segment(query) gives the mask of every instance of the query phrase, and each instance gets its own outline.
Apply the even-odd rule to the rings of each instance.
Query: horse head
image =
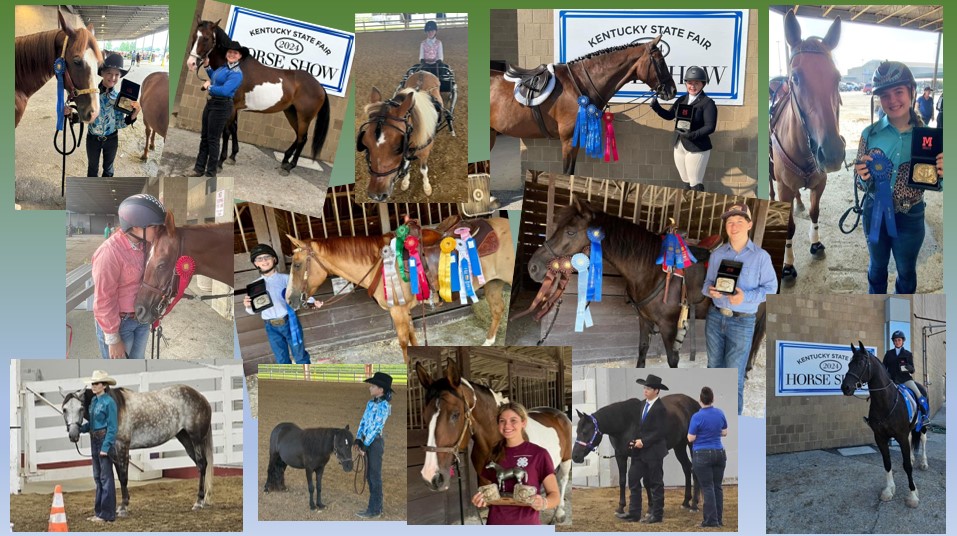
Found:
[[[533,280],[540,283],[544,279],[548,262],[557,257],[569,256],[587,249],[591,245],[586,232],[596,216],[596,211],[585,201],[580,200],[573,194],[571,204],[559,210],[555,217],[556,222],[551,233],[541,247],[533,254],[528,263],[528,272]]]
[[[869,383],[876,371],[872,370],[871,356],[870,352],[864,347],[862,342],[859,340],[859,347],[855,348],[852,343],[850,346],[852,352],[852,356],[841,384],[842,393],[846,396],[851,396],[857,390]]]
[[[586,456],[592,452],[596,451],[603,438],[603,434],[600,432],[597,421],[592,415],[576,410],[579,418],[577,426],[576,436],[576,440],[572,450],[572,460],[576,463],[583,463]]]
[[[329,272],[315,259],[310,257],[317,255],[313,250],[310,242],[303,241],[287,234],[288,238],[294,246],[292,259],[289,269],[289,277],[286,290],[286,300],[293,309],[298,309],[305,303],[307,298],[313,295],[329,276]]]
[[[218,37],[225,34],[219,26],[221,19],[214,22],[202,20],[197,16],[196,22],[197,26],[196,32],[190,47],[190,52],[187,61],[188,70],[198,72],[203,63],[218,46],[225,43],[220,43]]]
[[[443,377],[433,380],[429,372],[421,363],[417,362],[415,368],[420,383],[424,390],[423,422],[429,423],[429,434],[424,465],[421,474],[431,491],[443,491],[447,490],[452,477],[451,471],[459,451],[467,447],[471,422],[471,413],[476,400],[474,391],[464,386],[458,366],[450,360]]]
[[[89,420],[89,404],[92,397],[92,391],[86,388],[82,388],[76,391],[66,393],[60,391],[64,398],[61,405],[61,412],[65,422],[70,441],[74,443],[78,442],[80,434],[80,428],[84,420]]]
[[[636,61],[632,70],[632,78],[642,81],[664,100],[670,100],[674,98],[677,91],[676,85],[670,70],[658,45],[662,37],[661,35],[641,46],[646,50],[644,54]]]
[[[181,235],[176,229],[172,212],[167,210],[164,226],[158,229],[148,254],[141,285],[137,293],[134,305],[134,310],[137,321],[144,324],[151,323],[161,317],[178,290],[176,266],[182,250]]]
[[[78,113],[82,121],[86,123],[92,122],[99,115],[99,102],[97,85],[94,78],[98,71],[98,66],[103,63],[103,55],[94,36],[94,28],[93,23],[86,27],[73,28],[64,18],[62,12],[58,11],[59,24],[64,35],[63,39],[55,40],[56,51],[57,57],[62,57],[65,63],[64,84],[66,90],[70,93],[69,98],[76,103]]]
[[[342,429],[338,429],[334,435],[334,452],[339,463],[345,472],[351,472],[353,468],[352,448],[355,443],[354,437],[350,430],[348,424]]]
[[[384,100],[379,90],[373,86],[365,110],[368,117],[367,121],[361,125],[357,136],[356,151],[364,152],[370,178],[367,189],[367,196],[375,202],[384,202],[391,196],[396,182],[403,178],[409,171],[411,162],[407,156],[412,145],[413,125],[412,111],[415,103],[414,90],[410,89],[402,90],[391,99]]]
[[[841,100],[839,91],[840,73],[834,64],[831,52],[837,45],[840,39],[841,21],[839,17],[835,19],[824,38],[814,37],[802,39],[800,25],[792,9],[785,17],[785,36],[791,51],[789,69],[789,82],[791,100],[806,132],[811,154],[820,169],[830,172],[839,169],[845,157],[845,143],[839,132],[839,111]]]

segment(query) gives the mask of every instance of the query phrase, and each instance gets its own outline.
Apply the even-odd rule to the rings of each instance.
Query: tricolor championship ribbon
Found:
[[[456,244],[455,239],[451,237],[446,237],[440,243],[440,253],[438,273],[439,294],[441,299],[448,303],[453,301],[452,294],[453,290],[457,290],[458,284],[458,277],[453,277],[453,271]]]
[[[606,237],[603,231],[600,227],[588,227],[587,232],[588,238],[591,244],[590,249],[590,266],[588,280],[587,297],[589,302],[601,302],[603,265],[601,241]]]
[[[605,112],[602,117],[603,118],[605,137],[605,142],[604,161],[609,162],[613,160],[617,162],[619,160],[614,128],[614,114],[610,112]]]
[[[410,280],[412,293],[420,300],[428,300],[430,296],[430,290],[429,285],[423,264],[418,250],[419,242],[415,236],[410,236],[405,239],[405,247],[409,254]]]
[[[577,253],[571,257],[572,267],[579,273],[578,280],[578,298],[576,314],[575,332],[583,332],[584,328],[593,327],[593,321],[588,304],[587,294],[589,274],[590,259],[582,253]]]
[[[478,299],[475,293],[472,283],[472,276],[473,278],[471,263],[469,259],[466,242],[457,238],[456,243],[461,280],[460,303],[465,304],[468,302],[468,298],[472,299],[473,303],[478,303]]]
[[[876,187],[874,201],[871,213],[871,223],[867,239],[869,243],[875,244],[879,241],[882,224],[886,222],[887,234],[894,239],[898,236],[895,219],[891,179],[894,172],[893,162],[887,157],[881,149],[875,148],[868,152],[872,159],[866,163],[867,168]]]
[[[390,307],[396,305],[404,305],[405,301],[404,294],[401,285],[401,281],[396,270],[396,256],[394,251],[391,246],[387,245],[382,248],[381,252],[383,276],[383,292],[387,303]]]
[[[475,241],[470,234],[470,229],[467,227],[461,227],[452,231],[459,236],[465,243],[468,255],[469,265],[473,275],[478,281],[480,285],[484,285],[486,282],[482,269]]]
[[[398,267],[398,272],[404,282],[409,282],[409,277],[405,270],[404,262],[405,258],[404,253],[404,247],[405,241],[409,234],[409,226],[402,224],[396,230],[396,239],[393,243],[393,246]]]

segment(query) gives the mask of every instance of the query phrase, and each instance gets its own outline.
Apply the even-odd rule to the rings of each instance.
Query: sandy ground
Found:
[[[455,72],[458,94],[454,115],[455,138],[446,129],[438,133],[428,161],[430,182],[434,190],[430,198],[425,196],[417,163],[412,164],[410,189],[402,193],[398,184],[389,202],[463,202],[467,195],[468,131],[468,28],[448,28],[439,30],[438,37],[443,43],[445,61]],[[404,76],[407,69],[418,62],[418,51],[425,34],[419,30],[408,31],[362,32],[356,35],[356,48],[359,52],[356,56],[353,67],[353,77],[355,81],[356,106],[355,133],[368,118],[363,112],[373,86],[377,87],[386,98],[390,97]],[[365,153],[356,152],[355,160],[356,178],[356,199],[369,202],[366,192],[368,177]],[[448,94],[443,94],[443,100],[449,100]]]
[[[861,225],[853,233],[846,235],[839,231],[838,222],[843,213],[854,203],[852,170],[842,170],[828,175],[828,184],[822,199],[819,220],[821,241],[826,245],[827,258],[814,261],[809,253],[810,242],[808,237],[810,222],[807,212],[795,211],[796,230],[793,243],[795,265],[799,275],[795,284],[781,289],[782,293],[808,294],[823,293],[867,293],[868,287],[866,275],[868,262],[865,233]],[[943,195],[937,192],[926,192],[925,199],[927,204],[925,212],[926,236],[918,259],[918,293],[943,292]],[[856,157],[861,132],[870,124],[870,96],[857,92],[841,93],[843,104],[841,108],[841,131],[847,142],[846,161],[853,162]],[[889,289],[893,292],[896,270],[893,260],[890,264]],[[802,191],[802,198],[808,207],[810,202],[809,191]],[[850,216],[848,226],[854,221]]]
[[[56,83],[52,78],[42,89],[32,96],[19,125],[16,129],[16,195],[16,202],[24,209],[65,209],[65,200],[60,194],[60,183],[62,158],[54,149],[51,139],[55,131]],[[147,163],[140,160],[145,141],[145,130],[142,120],[137,120],[134,124],[119,131],[119,146],[114,165],[116,177],[156,176],[159,168],[158,163],[164,151],[165,140],[160,136],[156,137],[156,150],[151,152]],[[86,136],[84,132],[84,139],[73,154],[67,157],[66,177],[87,176]],[[126,78],[139,84],[150,73],[167,69],[144,63],[130,71]],[[68,148],[72,143],[69,131],[67,135]],[[76,130],[79,135],[79,125]]]
[[[342,427],[349,425],[351,431],[355,432],[369,398],[368,386],[364,384],[330,383],[287,380],[263,380],[258,387],[261,403],[259,418],[259,470],[257,488],[261,490],[265,482],[268,465],[270,433],[279,422],[292,422],[301,427]],[[328,506],[324,510],[310,511],[308,503],[308,491],[303,471],[287,467],[285,481],[288,489],[284,492],[259,493],[259,520],[274,520],[361,521],[354,514],[367,508],[368,502],[368,486],[362,495],[357,495],[354,488],[356,473],[345,474],[333,456],[326,467],[322,483],[322,502]],[[392,414],[385,426],[383,437],[386,443],[383,464],[384,511],[381,520],[406,520],[406,443],[405,420],[407,400],[406,388],[398,385],[392,400]],[[357,484],[362,489],[361,479]]]

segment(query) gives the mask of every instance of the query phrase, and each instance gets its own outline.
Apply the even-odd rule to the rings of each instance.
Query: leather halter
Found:
[[[327,272],[327,275],[337,275],[337,273],[328,267],[314,251],[310,246],[306,248],[297,248],[293,250],[293,254],[305,251],[307,256],[306,261],[307,265],[303,271],[303,275],[302,280],[304,285],[300,291],[300,303],[302,304],[306,302],[308,298],[305,289],[308,284],[308,279],[309,275],[308,268],[308,262],[311,260],[315,261],[321,268]],[[348,292],[342,292],[334,294],[333,298],[325,301],[323,306],[327,306],[341,300],[353,293],[357,287],[361,285],[368,277],[382,263],[381,258],[374,263],[367,273],[353,284],[353,289]]]
[[[176,282],[179,277],[177,273],[175,263],[172,273],[164,289],[149,284],[144,279],[141,283],[141,287],[161,297],[161,299],[154,308],[153,313],[157,316],[163,316],[166,309],[169,304],[175,296],[178,286]],[[180,232],[178,253],[174,258],[174,263],[183,255],[184,245],[184,235]],[[146,258],[144,256],[144,267],[145,269]]]
[[[594,429],[592,436],[587,443],[576,439],[576,444],[583,446],[587,451],[589,453],[593,452],[597,449],[597,445],[595,445],[595,439],[602,435],[600,431],[597,419],[595,418],[593,414],[588,414],[589,419],[592,421]]]
[[[84,89],[77,89],[70,74],[69,69],[64,69],[63,73],[63,77],[66,88],[71,98],[75,98],[82,95],[99,93],[99,89],[95,87]],[[65,62],[67,61],[65,55],[70,37],[64,32],[64,39],[61,51],[60,58]]]
[[[201,56],[194,54],[190,51],[189,56],[195,59],[197,64],[197,74],[202,67],[202,64],[217,47],[218,43],[216,37],[216,32],[212,30],[212,45],[205,55]]]
[[[365,158],[369,174],[374,177],[383,177],[395,174],[390,183],[390,188],[409,173],[411,161],[417,160],[416,152],[427,147],[434,142],[434,134],[421,146],[412,146],[410,140],[415,126],[412,117],[415,105],[414,101],[405,115],[401,117],[393,115],[387,112],[383,112],[370,116],[369,120],[362,124],[359,128],[360,133],[367,125],[375,124],[376,130],[380,132],[383,127],[388,127],[394,129],[402,135],[402,159],[397,167],[380,173],[374,170],[371,160],[371,151],[366,147]],[[401,105],[394,98],[387,100],[382,103],[390,108],[396,108]],[[409,93],[407,98],[414,99],[413,93]],[[401,124],[404,128],[399,127],[389,121]]]
[[[454,455],[457,463],[459,452],[466,449],[468,445],[468,439],[473,433],[473,424],[472,413],[477,403],[477,395],[474,389],[469,384],[469,388],[473,391],[473,402],[471,407],[465,399],[457,390],[451,391],[454,396],[462,401],[465,408],[465,422],[461,433],[457,441],[450,446],[445,447],[433,446],[421,446],[426,452],[441,453],[450,453]]]
[[[658,80],[658,85],[652,90],[655,95],[659,95],[663,89],[665,84],[665,80],[669,79],[671,75],[665,67],[663,55],[660,59],[654,57],[654,52],[661,52],[657,45],[656,45],[648,48],[649,59],[654,67],[656,76]],[[582,63],[581,71],[585,74],[585,77],[594,91],[596,96],[592,101],[598,109],[603,110],[607,108],[609,103],[603,98],[600,91],[592,79],[588,71]],[[566,63],[565,65],[571,79],[579,94],[593,98],[587,92],[583,92],[576,81],[571,69],[570,65]],[[635,81],[640,81],[636,77]]]

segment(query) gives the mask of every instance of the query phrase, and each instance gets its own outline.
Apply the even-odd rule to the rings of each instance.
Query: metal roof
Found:
[[[833,19],[840,15],[842,21],[902,28],[939,33],[943,31],[943,5],[783,5],[771,5],[771,10],[785,15],[789,9],[794,9],[796,15],[813,18],[828,19]]]
[[[97,6],[73,5],[72,10],[82,18],[85,24],[94,24],[95,35],[98,40],[133,40],[162,31],[168,30],[170,22],[169,17],[169,8],[165,5],[148,5],[144,6],[130,5],[104,5]]]
[[[144,177],[134,178],[120,178],[72,177],[66,179],[65,189],[66,203],[66,210],[74,213],[85,214],[111,215],[116,214],[119,203],[128,197],[140,193],[144,193],[148,179]]]

